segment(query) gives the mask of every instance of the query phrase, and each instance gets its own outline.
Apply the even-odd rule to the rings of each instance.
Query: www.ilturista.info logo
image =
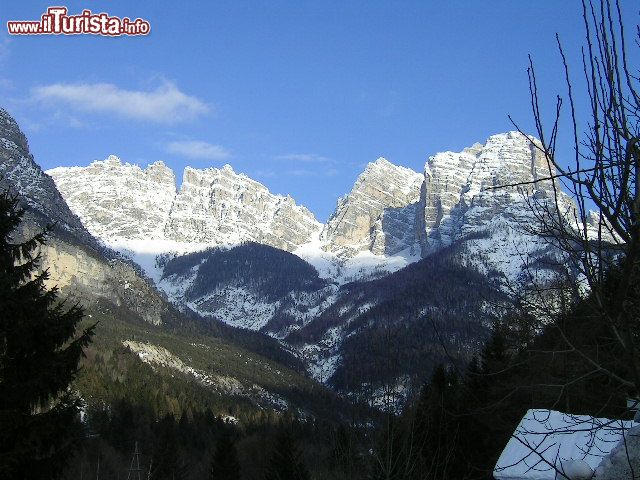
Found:
[[[66,7],[54,7],[48,8],[39,21],[7,21],[8,33],[14,35],[67,35],[88,34],[109,36],[134,35],[149,35],[151,27],[149,22],[139,18],[132,20],[127,17],[122,18],[111,16],[105,13],[94,14],[86,8],[80,15],[69,15]]]

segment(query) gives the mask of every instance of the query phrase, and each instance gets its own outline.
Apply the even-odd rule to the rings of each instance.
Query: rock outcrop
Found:
[[[417,239],[416,233],[416,212],[423,176],[410,169],[394,165],[382,157],[374,162],[368,164],[365,170],[358,178],[350,193],[340,199],[334,212],[324,228],[322,235],[328,250],[342,252],[346,256],[352,256],[358,252],[368,250],[377,255],[393,255],[413,245]]]
[[[43,255],[42,268],[49,271],[49,286],[57,285],[64,294],[85,304],[104,301],[127,310],[140,319],[155,324],[162,324],[164,315],[170,307],[139,273],[133,264],[122,260],[113,252],[105,248],[87,231],[78,217],[72,213],[53,181],[35,162],[29,151],[26,139],[15,121],[4,109],[0,109],[0,188],[7,189],[18,196],[25,213],[15,240],[29,237],[40,232],[48,225],[54,225],[45,244],[40,248]]]
[[[313,233],[319,230],[320,225],[306,208],[296,205],[291,197],[271,194],[266,187],[242,174],[237,174],[228,164],[222,168],[195,169],[190,167],[185,168],[181,189],[176,192],[175,175],[161,162],[153,163],[144,169],[128,163],[123,164],[117,157],[112,156],[105,160],[93,162],[87,167],[61,167],[48,171],[74,211],[92,233],[111,245],[132,240],[163,241],[186,244],[231,245],[253,241],[290,251],[309,241]]]
[[[238,244],[242,242],[253,241],[289,251],[310,240],[312,234],[319,229],[320,225],[306,208],[295,204],[291,197],[271,194],[266,187],[244,175],[235,173],[229,164],[220,169],[212,168],[200,170],[187,167],[184,172],[183,183],[173,203],[169,217],[164,229],[164,238],[181,242],[194,242],[212,245]]]
[[[95,161],[85,168],[79,167],[61,167],[46,171],[55,181],[58,189],[62,192],[68,205],[81,219],[83,223],[92,234],[105,241],[122,238],[143,240],[160,235],[168,219],[173,200],[176,194],[176,181],[173,172],[161,162],[153,163],[143,170],[139,166],[121,162],[119,158],[113,155],[102,161]]]

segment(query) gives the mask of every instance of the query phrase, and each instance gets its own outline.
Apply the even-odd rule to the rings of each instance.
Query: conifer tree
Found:
[[[25,478],[57,478],[73,450],[74,443],[79,439],[77,416],[81,403],[68,388],[78,371],[78,363],[93,334],[93,326],[76,336],[76,329],[83,316],[83,310],[78,304],[68,307],[58,300],[58,289],[46,289],[47,271],[38,271],[42,255],[35,252],[45,240],[45,231],[25,241],[14,243],[13,239],[22,220],[24,210],[20,208],[16,197],[6,192],[0,194],[0,479]]]
[[[331,462],[331,470],[340,478],[350,478],[348,479],[358,478],[357,472],[362,471],[362,466],[359,461],[354,435],[351,429],[343,424],[341,424],[336,431],[332,449]]]
[[[237,450],[234,442],[229,433],[225,432],[218,438],[212,461],[210,478],[213,480],[240,480],[240,465],[237,454]]]
[[[301,458],[301,454],[291,432],[284,430],[277,438],[275,447],[270,460],[265,480],[309,480],[309,473]]]
[[[177,425],[173,416],[168,414],[155,424],[153,434],[156,444],[152,456],[153,467],[152,468],[152,478],[159,480],[177,480],[184,478],[186,471],[185,467],[180,458],[179,445],[182,443],[178,436]]]

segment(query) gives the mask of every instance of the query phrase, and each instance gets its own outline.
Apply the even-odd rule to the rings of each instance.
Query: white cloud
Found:
[[[332,159],[328,157],[311,153],[288,153],[290,154],[279,155],[274,158],[278,160],[288,161],[299,164],[295,167],[282,172],[287,175],[299,177],[313,177],[334,176],[338,174],[338,170],[335,168],[336,162]]]
[[[286,172],[289,175],[300,177],[306,177],[317,176],[318,172],[313,171],[305,169],[296,169],[294,170],[290,170]]]
[[[284,160],[297,162],[310,163],[333,163],[333,161],[329,158],[321,155],[305,153],[288,153],[290,154],[280,155],[275,158],[279,160]]]
[[[66,105],[71,108],[79,111],[112,113],[124,117],[161,123],[174,123],[190,119],[208,112],[210,108],[199,99],[188,95],[179,90],[173,82],[165,81],[162,85],[151,91],[126,90],[109,83],[57,83],[33,88],[31,92],[33,99],[40,101],[47,101]]]
[[[220,145],[211,144],[207,142],[194,140],[184,140],[180,141],[174,141],[167,144],[167,152],[180,155],[193,159],[223,160],[231,156],[230,152]]]
[[[254,175],[257,177],[268,178],[273,178],[277,176],[276,172],[271,170],[257,170]]]
[[[286,170],[285,174],[298,177],[318,177],[325,176],[329,177],[337,175],[339,173],[337,169],[329,168],[331,169],[321,170],[300,169]]]

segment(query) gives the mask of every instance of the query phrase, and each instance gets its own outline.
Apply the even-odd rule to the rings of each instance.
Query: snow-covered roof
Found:
[[[496,480],[552,480],[563,477],[558,472],[566,471],[569,465],[586,464],[594,471],[602,460],[618,443],[622,438],[623,432],[635,424],[631,421],[612,420],[584,415],[573,415],[551,410],[533,409],[526,413],[500,456],[493,473]]]

